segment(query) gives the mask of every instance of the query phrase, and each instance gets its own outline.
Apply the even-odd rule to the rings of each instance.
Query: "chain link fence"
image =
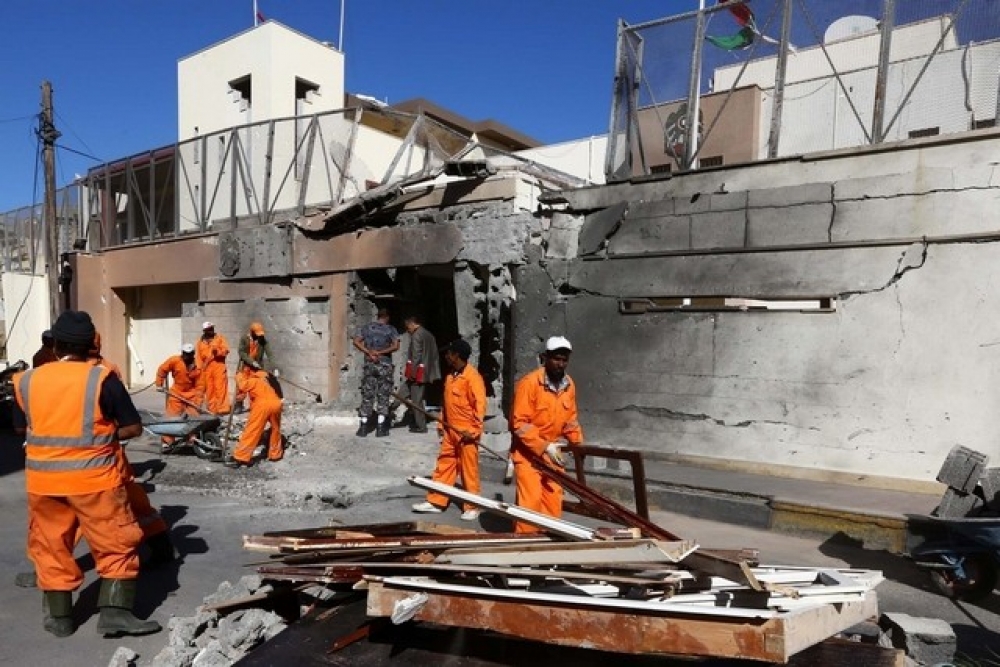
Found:
[[[702,9],[638,25],[620,24],[606,174],[610,182],[644,174],[678,171],[995,127],[1000,83],[1000,3],[995,0],[795,0],[717,0]]]

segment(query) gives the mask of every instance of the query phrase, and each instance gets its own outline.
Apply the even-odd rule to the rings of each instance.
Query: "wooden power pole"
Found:
[[[43,219],[45,231],[45,244],[46,272],[49,290],[50,322],[54,323],[59,313],[59,273],[60,263],[59,259],[55,172],[55,143],[61,135],[55,128],[53,107],[52,88],[50,81],[42,81],[42,111],[40,120],[39,135],[43,145],[43,157],[45,186]]]

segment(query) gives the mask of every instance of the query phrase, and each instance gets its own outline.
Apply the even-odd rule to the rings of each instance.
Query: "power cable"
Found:
[[[94,152],[92,148],[87,143],[73,128],[63,116],[56,111],[54,111],[56,117],[60,122],[62,126],[69,130],[69,131],[84,147],[87,151]]]
[[[92,160],[101,163],[106,162],[103,159],[81,151],[71,148],[61,144],[55,144],[56,148],[70,152]]]

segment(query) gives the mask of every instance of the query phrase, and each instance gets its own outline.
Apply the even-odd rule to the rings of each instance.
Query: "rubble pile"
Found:
[[[168,645],[148,663],[121,662],[123,649],[118,650],[108,667],[137,664],[153,667],[226,667],[235,663],[257,646],[271,639],[287,627],[286,621],[275,613],[259,608],[235,608],[227,613],[226,603],[235,603],[252,598],[264,598],[274,587],[263,583],[258,575],[243,576],[235,585],[227,581],[221,583],[216,592],[204,599],[204,604],[194,616],[170,618],[168,628],[170,633]]]

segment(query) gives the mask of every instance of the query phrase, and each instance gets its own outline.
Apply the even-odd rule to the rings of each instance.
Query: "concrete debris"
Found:
[[[955,656],[957,644],[956,636],[951,626],[945,620],[915,617],[900,613],[884,613],[880,619],[880,625],[890,637],[893,647],[906,650],[907,657],[922,665],[936,665],[944,663],[951,663]]]
[[[288,626],[283,618],[272,612],[254,608],[237,610],[225,616],[214,610],[201,609],[192,617],[172,617],[168,623],[170,634],[167,646],[155,657],[148,667],[229,667],[258,645],[271,639]],[[205,606],[245,599],[250,596],[269,593],[274,589],[271,585],[263,583],[259,575],[246,575],[235,584],[226,581],[219,585],[217,591],[204,599]]]
[[[115,652],[108,664],[108,667],[135,667],[139,654],[127,647],[119,647]]]

